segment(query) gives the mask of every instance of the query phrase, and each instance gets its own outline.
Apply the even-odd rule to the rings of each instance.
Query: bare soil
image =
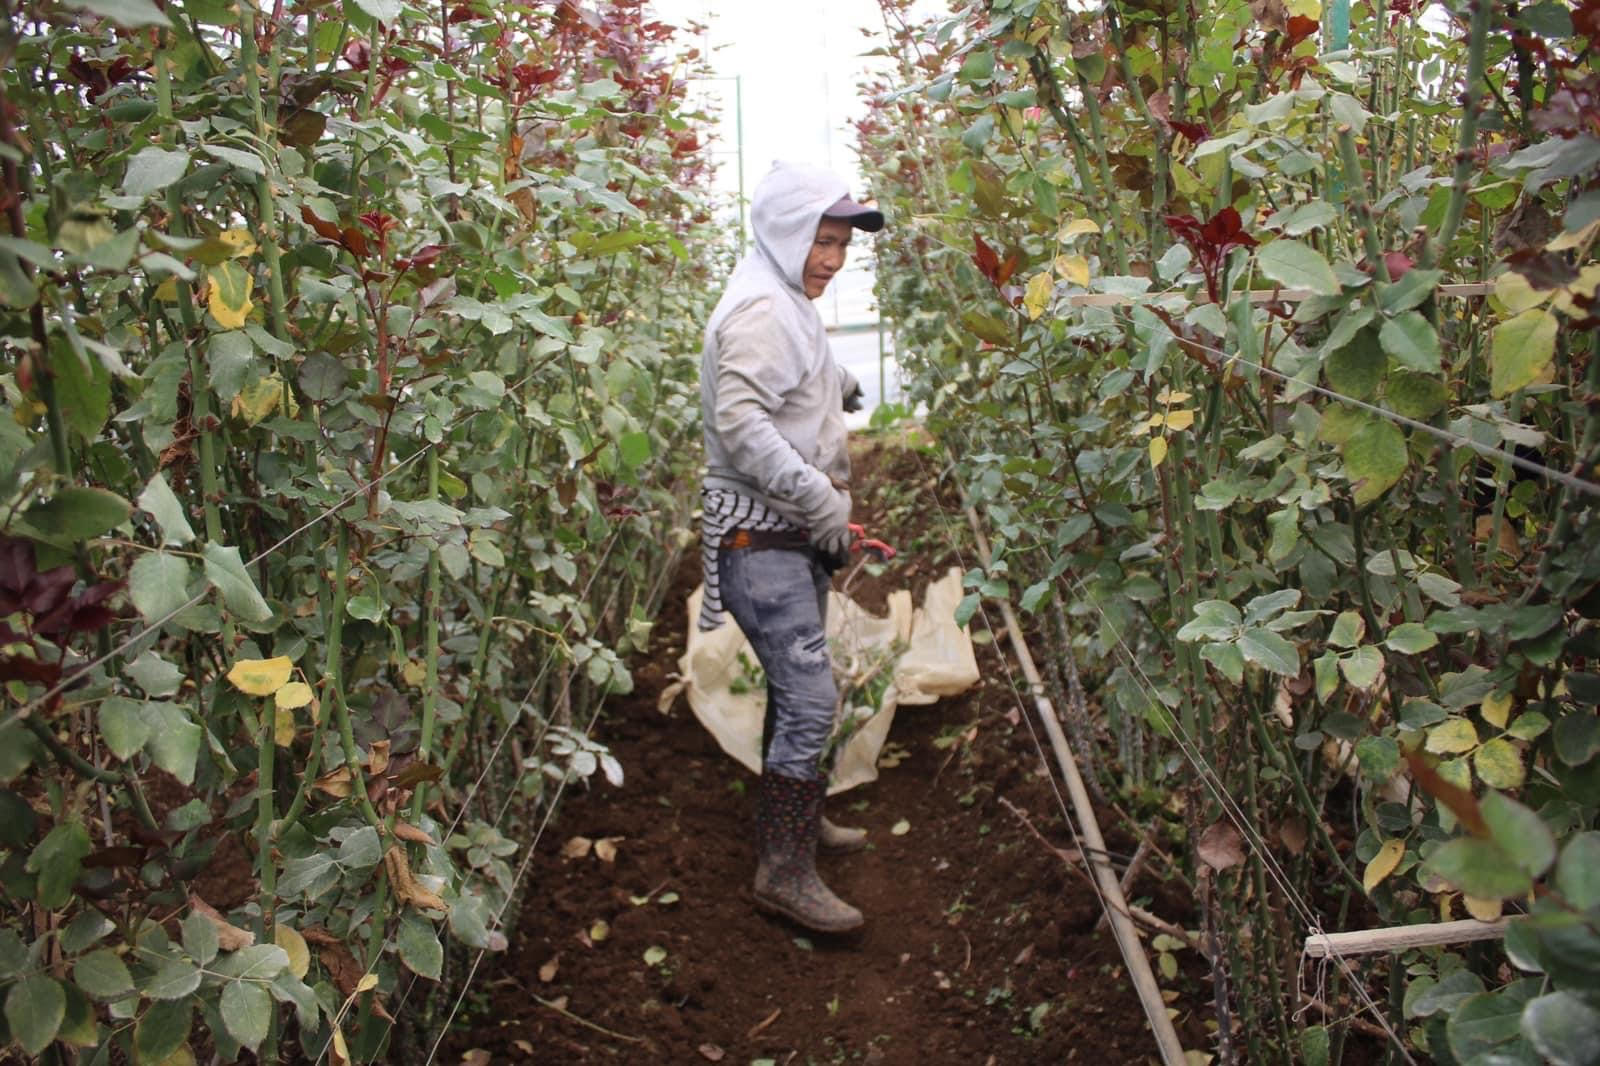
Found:
[[[635,666],[636,691],[609,708],[596,731],[627,769],[624,787],[597,786],[568,800],[538,846],[511,949],[477,977],[488,1005],[458,1025],[447,1062],[783,1063],[990,1064],[1155,1062],[1155,1048],[1108,928],[1094,929],[1101,910],[1090,885],[1056,853],[1073,846],[1056,796],[1009,679],[1017,673],[1002,645],[974,622],[984,682],[960,698],[898,711],[879,780],[830,800],[834,820],[868,828],[871,844],[866,852],[820,860],[824,879],[868,916],[864,932],[844,940],[814,936],[753,911],[749,886],[754,867],[753,816],[758,779],[721,752],[682,701],[666,715],[655,706],[684,645],[686,597],[698,581],[698,555],[682,560],[647,658]],[[851,588],[867,606],[880,606],[887,588],[910,585],[918,601],[929,578],[956,562],[939,525],[960,519],[952,501],[931,496],[932,467],[908,450],[878,441],[859,449],[856,499],[873,533],[915,547],[882,575]],[[1185,1044],[1205,1048],[1206,989],[1199,974],[1183,973],[1170,983]],[[562,857],[563,846],[575,836],[618,839],[614,860]],[[1164,888],[1146,873],[1132,891],[1161,900]],[[1175,898],[1161,907],[1182,921],[1190,907]],[[1134,850],[1112,830],[1111,850]],[[598,920],[610,927],[602,940],[591,935]]]

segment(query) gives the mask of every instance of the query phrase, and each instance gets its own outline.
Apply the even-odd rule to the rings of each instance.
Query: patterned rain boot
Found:
[[[768,773],[762,776],[757,822],[759,859],[754,885],[754,897],[758,909],[781,915],[812,931],[823,933],[843,933],[859,928],[864,922],[861,912],[838,898],[819,878],[814,865],[820,827],[821,809],[826,790],[826,781],[803,781]]]
[[[867,846],[867,832],[864,828],[838,826],[823,815],[820,822],[819,847],[820,852],[832,854],[842,854],[858,852]]]

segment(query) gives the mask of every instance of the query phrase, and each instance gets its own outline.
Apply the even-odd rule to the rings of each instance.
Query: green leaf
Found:
[[[1385,321],[1379,332],[1379,340],[1384,351],[1403,366],[1428,374],[1438,374],[1442,368],[1441,347],[1437,332],[1431,322],[1419,312],[1410,311]]]
[[[1345,648],[1354,648],[1365,634],[1365,622],[1358,611],[1348,610],[1340,613],[1336,618],[1328,636],[1328,643],[1334,647]]]
[[[1400,479],[1408,467],[1409,457],[1403,432],[1389,422],[1373,420],[1356,432],[1341,449],[1347,476],[1351,479],[1356,505],[1364,505],[1377,499]]]
[[[191,576],[191,567],[186,559],[163,551],[141,555],[133,564],[128,574],[128,594],[135,607],[148,624],[153,624],[182,609],[189,600],[188,588]]]
[[[1328,1066],[1330,1061],[1331,1045],[1329,1030],[1324,1025],[1313,1025],[1302,1030],[1299,1037],[1300,1049],[1300,1061],[1306,1066]]]
[[[421,976],[438,981],[442,972],[443,948],[431,923],[415,914],[407,913],[401,920],[397,936],[397,946],[401,959],[407,967]]]
[[[1485,899],[1502,899],[1523,895],[1530,889],[1532,882],[1528,874],[1514,863],[1504,849],[1492,841],[1471,837],[1459,837],[1445,842],[1424,862],[1424,867],[1461,891]]]
[[[114,697],[104,700],[99,709],[98,718],[102,738],[113,755],[120,760],[127,760],[142,749],[150,737],[150,729],[145,717],[142,703],[123,697]]]
[[[71,897],[72,888],[80,873],[82,860],[93,848],[86,828],[81,822],[74,820],[58,823],[33,850],[25,863],[25,871],[38,875],[36,894],[37,902],[46,909],[61,908]]]
[[[1339,658],[1339,667],[1347,682],[1357,689],[1368,690],[1376,684],[1383,669],[1384,661],[1382,653],[1376,646],[1367,645],[1356,648],[1351,654]]]
[[[1538,380],[1548,367],[1554,356],[1559,323],[1556,317],[1547,310],[1536,308],[1524,312],[1496,326],[1491,339],[1491,393],[1496,398],[1501,398]]]
[[[375,865],[382,857],[381,841],[375,828],[371,826],[363,826],[346,837],[338,849],[337,860],[345,868],[363,868]]]
[[[101,1033],[97,1022],[95,1006],[78,986],[70,983],[62,982],[61,986],[65,997],[65,1007],[63,1021],[56,1036],[56,1040],[78,1048],[92,1047],[101,1043]]]
[[[961,628],[966,628],[968,624],[976,613],[981,603],[981,597],[977,592],[966,593],[953,612],[953,619],[956,625]]]
[[[233,980],[223,988],[220,1005],[224,1025],[229,1035],[253,1053],[268,1033],[273,1012],[271,996],[264,986],[253,981]]]
[[[363,594],[349,599],[346,605],[346,611],[352,618],[373,623],[378,623],[382,621],[384,616],[384,605],[376,596]]]
[[[1536,812],[1498,792],[1490,791],[1479,803],[1493,841],[1508,854],[1520,869],[1532,877],[1542,876],[1556,860],[1556,842],[1549,828]]]
[[[152,733],[146,747],[154,763],[186,785],[193,784],[196,761],[204,730],[190,718],[189,714],[180,706],[165,702],[149,702],[144,705],[146,719]]]
[[[1260,627],[1247,629],[1238,637],[1237,646],[1246,659],[1274,673],[1295,677],[1300,671],[1300,662],[1297,647],[1281,635]]]
[[[1438,636],[1420,624],[1408,622],[1396,626],[1390,630],[1383,644],[1391,650],[1405,654],[1415,654],[1435,647],[1438,643]]]
[[[391,24],[398,20],[402,12],[402,5],[401,0],[354,0],[357,7],[374,19],[382,23]]]
[[[95,999],[110,1001],[120,998],[133,990],[134,986],[130,972],[121,958],[111,949],[101,948],[87,954],[78,959],[73,970],[73,979],[78,986]]]
[[[1600,1047],[1600,1010],[1569,992],[1558,991],[1530,1000],[1523,1009],[1521,1017],[1521,1031],[1538,1052],[1554,1066],[1592,1066],[1596,1061],[1596,1049]]]
[[[1473,756],[1474,766],[1480,779],[1492,789],[1514,789],[1521,786],[1525,779],[1525,770],[1520,753],[1514,745],[1504,738],[1494,738],[1485,742]]]
[[[1385,397],[1388,406],[1398,414],[1417,420],[1426,420],[1444,408],[1449,403],[1449,393],[1446,384],[1436,377],[1408,370],[1397,370],[1390,374],[1385,384]]]
[[[996,57],[994,52],[987,48],[978,48],[968,54],[960,69],[959,78],[966,82],[985,82],[992,77],[996,66]]]
[[[1281,237],[1260,248],[1256,255],[1258,269],[1269,279],[1289,288],[1308,289],[1317,294],[1337,297],[1342,290],[1334,271],[1324,256],[1309,245],[1293,238]]]
[[[122,184],[123,191],[128,195],[141,197],[164,190],[179,180],[187,170],[190,159],[189,153],[182,150],[168,150],[148,145],[130,159]]]
[[[145,1012],[134,1030],[134,1047],[141,1062],[162,1063],[188,1040],[192,1021],[192,1002],[187,999],[155,1001]]]
[[[0,979],[8,979],[16,976],[29,966],[28,948],[13,929],[0,929]]]
[[[1460,1062],[1474,1062],[1494,1051],[1509,1051],[1508,1044],[1521,1044],[1520,1018],[1529,994],[1528,984],[1518,983],[1470,998],[1458,1005],[1447,1020],[1446,1031],[1451,1051]]]
[[[194,533],[188,522],[183,506],[171,489],[163,475],[158,471],[150,480],[138,498],[138,506],[152,515],[161,531],[164,544],[176,546],[183,545],[194,539]]]
[[[1397,771],[1400,761],[1399,745],[1394,738],[1383,736],[1363,737],[1355,746],[1355,753],[1363,773],[1374,782],[1386,782]]]
[[[216,957],[220,949],[220,940],[216,925],[212,919],[198,912],[193,912],[181,922],[182,941],[185,951],[202,966],[209,965]]]
[[[286,950],[277,944],[255,944],[222,957],[213,968],[215,972],[227,978],[255,981],[270,981],[291,966]]]
[[[1054,586],[1053,580],[1041,580],[1028,587],[1021,596],[1020,604],[1023,610],[1030,614],[1036,612],[1041,605],[1046,602]]]
[[[237,547],[208,544],[203,547],[204,568],[208,579],[219,590],[228,609],[244,621],[261,622],[271,618],[271,610],[260,594],[244,566]]]
[[[1398,282],[1378,284],[1379,304],[1384,311],[1392,315],[1413,309],[1431,297],[1443,277],[1443,270],[1411,269]]]
[[[1405,994],[1403,1009],[1407,1017],[1428,1017],[1441,1012],[1448,1013],[1465,1000],[1484,991],[1483,981],[1469,970],[1460,969],[1429,985],[1430,978],[1422,978],[1412,982]]]
[[[25,978],[13,985],[6,997],[4,1012],[12,1036],[28,1055],[38,1056],[55,1039],[65,1015],[66,1001],[65,993],[57,981],[45,975],[35,975]]]
[[[24,515],[27,524],[47,542],[62,547],[72,547],[79,541],[99,536],[125,522],[133,509],[125,499],[104,489],[70,486],[57,491],[50,501],[31,507]]]
[[[1556,886],[1569,903],[1580,910],[1587,910],[1600,904],[1600,832],[1588,831],[1573,836],[1563,848],[1555,875]]]
[[[1200,649],[1201,658],[1216,667],[1229,681],[1239,685],[1243,680],[1245,664],[1244,657],[1238,646],[1233,643],[1208,643],[1202,645]]]
[[[1242,623],[1247,626],[1258,625],[1278,614],[1299,603],[1302,593],[1298,588],[1288,588],[1254,597],[1245,606]]]
[[[71,349],[62,349],[53,353],[52,368],[55,378],[57,404],[67,428],[87,443],[94,443],[110,414],[111,392],[109,375],[98,361],[87,362]]]
[[[1375,330],[1368,327],[1357,333],[1348,344],[1330,352],[1324,362],[1324,369],[1330,388],[1343,396],[1359,400],[1370,400],[1376,396],[1388,362]]]
[[[185,958],[170,958],[161,962],[155,973],[140,989],[147,997],[158,1000],[174,1000],[186,998],[198,988],[202,978],[202,971]]]
[[[989,343],[1001,348],[1011,348],[1014,338],[1009,328],[999,320],[976,311],[966,311],[961,316],[961,323],[970,332]]]
[[[624,464],[632,468],[640,467],[651,458],[653,451],[649,434],[642,432],[631,432],[622,434],[618,441],[619,452]]]

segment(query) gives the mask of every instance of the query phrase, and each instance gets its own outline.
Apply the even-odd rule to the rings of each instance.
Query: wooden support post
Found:
[[[1116,939],[1161,1054],[1165,1066],[1185,1066],[1187,1060],[1145,952],[1129,914],[1129,909],[1115,870],[1108,858],[1103,837],[1088,793],[1055,712],[1049,700],[1014,613],[1008,601],[1001,600],[1000,608],[1011,642],[1035,702],[1037,714],[1047,734],[1066,785],[1086,851]],[[986,569],[989,564],[990,550],[975,509],[969,506],[966,514],[974,532],[978,553]]]
[[[1311,958],[1397,952],[1410,948],[1502,938],[1508,923],[1505,918],[1491,923],[1468,919],[1447,922],[1419,924],[1378,929],[1316,934],[1305,938],[1303,952]]]

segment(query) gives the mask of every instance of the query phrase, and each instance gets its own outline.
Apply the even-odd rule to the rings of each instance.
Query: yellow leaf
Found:
[[[290,971],[296,977],[303,980],[308,971],[310,959],[308,946],[302,935],[292,927],[280,923],[274,926],[274,942],[288,954]]]
[[[1379,851],[1367,865],[1363,875],[1363,887],[1368,894],[1396,869],[1405,853],[1404,841],[1397,839],[1390,839],[1381,846]]]
[[[1513,696],[1508,692],[1492,694],[1483,699],[1480,709],[1484,719],[1497,728],[1505,729],[1513,703]]]
[[[166,279],[155,288],[155,296],[157,300],[167,303],[177,302],[178,298],[177,279],[175,276]]]
[[[1061,230],[1058,239],[1062,241],[1067,241],[1084,234],[1099,234],[1101,230],[1098,224],[1090,219],[1074,219],[1066,224]]]
[[[1195,420],[1194,411],[1190,409],[1179,409],[1167,412],[1164,420],[1168,429],[1175,431],[1182,431],[1191,427]]]
[[[223,232],[218,235],[218,239],[230,247],[232,256],[238,258],[250,255],[257,249],[257,245],[248,229],[244,227],[237,227]]]
[[[1587,313],[1586,309],[1575,307],[1574,298],[1580,296],[1587,300],[1592,299],[1597,288],[1600,288],[1600,264],[1591,264],[1581,269],[1577,278],[1556,292],[1553,306],[1567,314],[1583,318]]]
[[[253,696],[270,696],[282,688],[289,679],[292,669],[292,662],[286,655],[268,659],[242,659],[235,662],[227,674],[228,680],[239,690]]]
[[[362,993],[370,990],[376,987],[378,983],[378,979],[376,975],[371,973],[367,973],[362,976],[355,987],[356,994]]]
[[[332,1034],[332,1052],[329,1059],[337,1066],[349,1066],[351,1061],[347,1044],[341,1030],[335,1027]]]
[[[243,326],[253,306],[251,298],[252,280],[248,271],[235,263],[227,262],[209,269],[208,309],[217,322],[226,329],[237,329]]]
[[[598,942],[606,940],[610,935],[611,930],[608,922],[603,919],[597,919],[589,929],[588,934],[591,941]]]
[[[268,374],[251,385],[245,386],[232,400],[231,413],[253,427],[275,411],[283,398],[284,383],[276,374]]]
[[[1157,396],[1157,402],[1168,405],[1185,403],[1191,399],[1191,394],[1185,391],[1173,392],[1165,386]]]
[[[1554,294],[1550,290],[1541,291],[1534,288],[1524,276],[1514,272],[1509,271],[1498,276],[1494,284],[1494,298],[1510,314],[1516,314],[1540,306]]]
[[[1048,309],[1053,291],[1053,279],[1049,272],[1040,272],[1030,279],[1026,288],[1023,303],[1030,320],[1036,320]]]
[[[1463,894],[1462,900],[1465,908],[1472,917],[1480,921],[1489,922],[1498,920],[1501,916],[1503,908],[1503,901],[1497,898],[1490,899],[1471,896]]]
[[[427,675],[425,664],[415,661],[409,661],[401,669],[402,678],[408,685],[419,688],[424,684]]]
[[[294,741],[296,730],[294,716],[291,710],[276,708],[274,712],[274,741],[280,747],[289,747]]]
[[[1478,736],[1471,722],[1463,718],[1452,718],[1430,728],[1425,745],[1427,751],[1436,754],[1457,754],[1469,751],[1478,745]]]
[[[1548,251],[1564,251],[1576,249],[1590,242],[1600,231],[1600,220],[1595,220],[1575,232],[1565,232],[1558,236],[1546,245]]]
[[[1160,466],[1168,454],[1168,441],[1163,437],[1153,437],[1149,443],[1149,455],[1152,469]]]
[[[308,705],[313,700],[313,692],[309,685],[299,681],[287,683],[277,690],[275,697],[276,706],[281,710],[294,710]]]
[[[1087,287],[1090,277],[1088,261],[1082,256],[1071,256],[1063,255],[1056,258],[1054,263],[1056,271],[1064,278],[1074,284]]]

